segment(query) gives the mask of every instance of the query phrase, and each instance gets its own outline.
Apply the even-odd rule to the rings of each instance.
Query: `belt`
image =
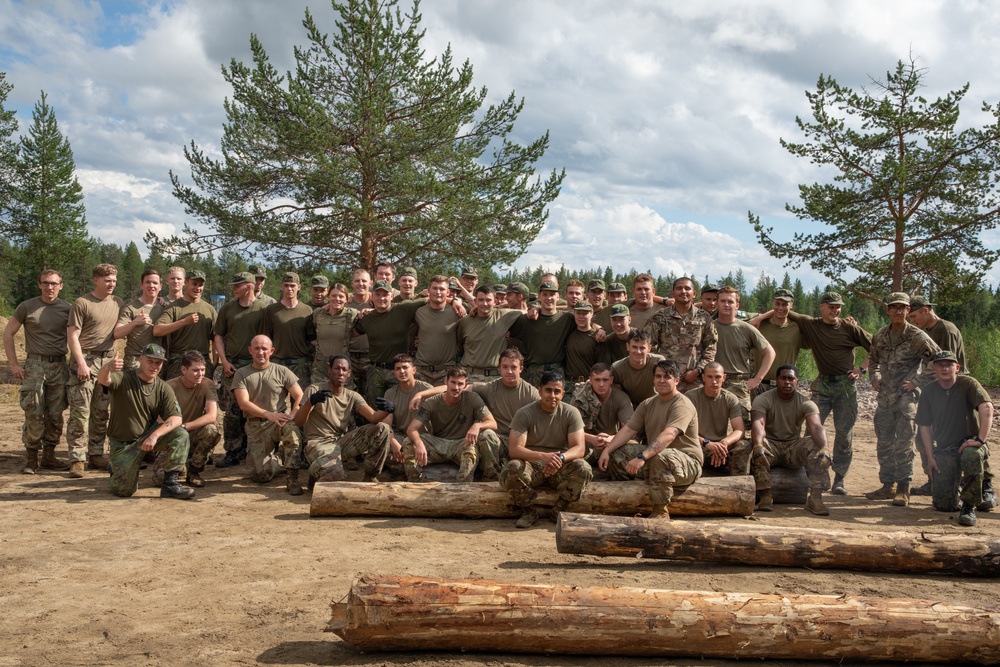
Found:
[[[385,362],[370,362],[370,365],[380,369],[387,370],[391,370],[395,367],[393,362],[383,363]]]
[[[730,373],[726,372],[727,380],[736,381],[744,381],[753,377],[751,374],[739,373]]]
[[[528,368],[536,369],[540,369],[546,371],[550,371],[554,370],[563,371],[563,364],[553,364],[547,363],[545,364],[528,364]]]
[[[263,421],[263,419],[258,417],[248,417],[247,420],[249,422],[259,422]]]
[[[839,382],[849,378],[848,373],[843,375],[821,375],[820,379],[826,380],[830,382]]]
[[[363,360],[367,357],[367,353],[363,352],[350,352],[350,356],[355,359],[359,360]]]
[[[495,376],[499,376],[499,370],[494,368],[471,368],[471,367],[467,369],[470,375],[481,375],[487,377]]]
[[[30,354],[30,353],[26,355],[28,359],[33,359],[47,362],[52,363],[52,362],[65,361],[66,359],[66,355],[46,355]]]
[[[282,365],[287,366],[293,365],[293,364],[305,362],[307,363],[311,360],[307,357],[300,358],[294,358],[274,359],[270,360]]]
[[[442,366],[438,367],[431,365],[423,365],[416,367],[420,370],[426,372],[437,372],[446,370],[449,366]]]
[[[100,351],[95,351],[84,351],[84,355],[88,356],[92,356],[104,358],[110,356],[114,355],[114,350]]]

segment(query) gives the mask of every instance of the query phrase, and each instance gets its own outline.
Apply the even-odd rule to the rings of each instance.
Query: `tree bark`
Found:
[[[670,591],[634,588],[576,587],[469,580],[445,580],[413,577],[361,575],[353,584],[345,602],[334,602],[328,630],[360,650],[439,650],[564,654],[720,658],[925,661],[995,664],[1000,660],[1000,607],[994,603],[982,606],[928,600],[811,595],[784,595]]]
[[[733,563],[743,565],[779,566],[918,573],[948,572],[988,577],[1000,576],[1000,540],[971,535],[888,532],[875,528],[863,529],[783,527],[744,523],[673,522],[622,517],[607,517],[562,512],[555,531],[559,553],[586,554],[605,556],[636,556],[688,561]]]
[[[509,494],[494,483],[414,483],[404,482],[384,483],[331,482],[315,484],[309,512],[311,516],[337,516],[490,517],[516,517],[521,511],[512,504]],[[751,476],[702,478],[682,492],[675,495],[669,507],[673,516],[749,516],[754,510],[754,484]],[[621,514],[629,515],[652,510],[644,482],[594,482],[589,485],[580,500],[570,506],[571,510],[586,513]],[[540,489],[537,504],[544,506],[553,506],[557,499],[555,490]]]

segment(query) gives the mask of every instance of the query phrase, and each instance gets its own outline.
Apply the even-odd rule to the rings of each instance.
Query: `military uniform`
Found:
[[[583,420],[585,433],[591,435],[607,434],[612,436],[619,430],[620,426],[626,424],[634,412],[630,399],[623,391],[613,386],[607,399],[602,402],[595,392],[590,382],[582,382],[577,384],[569,403],[579,411]],[[585,447],[585,459],[592,465],[596,464],[600,454],[589,442]]]
[[[500,444],[499,451],[499,462],[504,465],[509,459],[509,446],[510,424],[514,416],[520,408],[540,399],[539,390],[520,378],[516,387],[507,387],[500,378],[489,382],[473,385],[470,389],[481,397],[497,423],[497,428],[495,432]]]
[[[460,469],[468,474],[470,480],[481,460],[484,481],[495,480],[499,473],[500,442],[494,429],[482,429],[475,444],[465,443],[466,433],[473,423],[479,422],[492,415],[478,394],[466,390],[457,405],[447,405],[444,394],[435,396],[423,401],[416,418],[423,424],[420,437],[427,451],[428,463],[450,462],[459,465]],[[416,445],[407,437],[402,444],[405,472],[409,481],[424,481],[422,467],[416,463]]]
[[[293,372],[302,388],[309,386],[312,378],[313,354],[312,342],[317,337],[313,325],[313,308],[306,303],[298,302],[290,308],[280,301],[265,308],[260,326],[260,333],[270,337],[274,345],[274,352],[270,361],[284,366]]]
[[[325,308],[318,308],[313,311],[312,317],[316,338],[316,349],[313,361],[311,375],[313,384],[323,384],[328,381],[329,365],[329,358],[334,355],[341,354],[350,356],[351,333],[357,320],[358,311],[353,308],[345,307],[336,314],[332,314]],[[353,375],[348,378],[345,388],[353,390],[355,386]]]
[[[715,324],[709,313],[693,305],[685,315],[679,314],[674,306],[668,306],[654,314],[645,325],[644,330],[650,335],[652,350],[675,362],[679,367],[679,378],[692,369],[702,372],[707,364],[715,360],[718,340]],[[686,383],[681,379],[678,384],[678,391],[684,392],[700,384],[697,380],[693,383]]]
[[[395,304],[388,310],[381,313],[376,310],[369,311],[355,323],[355,331],[367,335],[368,347],[368,362],[364,396],[370,405],[374,405],[375,400],[384,396],[386,389],[396,383],[393,373],[394,364],[393,360],[396,355],[407,351],[408,327],[414,319],[417,310],[427,302],[424,298]]]
[[[179,376],[182,357],[189,350],[196,350],[202,354],[206,362],[206,377],[214,377],[214,367],[211,361],[211,350],[212,334],[217,315],[215,308],[209,303],[200,299],[195,303],[183,297],[169,304],[154,322],[160,326],[180,321],[193,314],[198,314],[198,322],[181,327],[166,337],[170,349],[166,375],[167,379]]]
[[[805,467],[810,490],[824,491],[830,488],[829,472],[830,458],[820,455],[823,448],[808,435],[802,437],[802,426],[809,415],[819,415],[819,410],[815,403],[796,391],[791,399],[787,401],[781,399],[775,389],[754,398],[752,412],[764,414],[765,433],[763,456],[755,458],[751,465],[757,491],[771,491],[771,467],[782,467],[794,469]]]
[[[187,388],[183,383],[183,378],[179,377],[166,381],[173,392],[181,411],[181,417],[185,425],[204,416],[209,403],[218,403],[217,386],[213,380],[206,378],[192,388]],[[189,460],[188,473],[197,475],[204,471],[208,458],[222,437],[214,422],[188,432],[189,442]]]
[[[473,384],[479,382],[487,382],[498,377],[499,373],[497,369],[500,353],[508,348],[505,336],[511,326],[522,314],[520,310],[502,309],[493,309],[488,317],[467,315],[458,324],[457,336],[464,350],[461,360],[461,365],[469,374],[468,383]]]
[[[248,459],[252,466],[251,479],[259,483],[269,482],[282,466],[287,471],[297,471],[299,466],[298,455],[302,439],[301,430],[290,420],[282,426],[262,418],[250,417],[245,421],[248,445]],[[249,365],[237,370],[232,383],[233,390],[242,389],[247,391],[250,401],[265,411],[281,413],[286,412],[288,392],[299,380],[290,369],[279,364],[271,363],[262,370]],[[275,454],[275,445],[278,445],[280,460]]]
[[[633,407],[637,407],[640,403],[650,397],[655,395],[654,384],[654,379],[656,364],[665,359],[660,355],[651,353],[647,357],[645,366],[640,369],[633,368],[630,364],[630,358],[625,358],[615,362],[612,366],[612,370],[614,381],[628,396],[632,403]]]
[[[568,335],[576,328],[574,315],[566,311],[558,311],[550,316],[539,312],[537,320],[530,320],[525,313],[514,322],[510,330],[512,335],[520,339],[524,347],[524,361],[525,369],[523,378],[532,385],[539,386],[541,375],[547,372],[556,372],[565,376],[565,345]]]
[[[758,367],[755,362],[755,352],[764,350],[769,344],[762,334],[755,328],[746,322],[739,320],[726,324],[719,322],[716,318],[715,323],[718,339],[716,359],[723,367],[726,377],[723,387],[733,393],[740,402],[745,424],[750,424],[750,415],[751,399],[747,381],[753,377]]]
[[[718,471],[730,475],[748,475],[752,448],[749,438],[749,425],[744,422],[744,436],[729,446],[726,461],[721,469],[713,466],[706,442],[719,442],[729,435],[732,419],[738,417],[742,418],[742,410],[738,399],[728,390],[723,389],[713,398],[707,397],[704,387],[697,387],[684,394],[694,405],[698,418],[698,427],[702,445],[704,470]]]
[[[392,434],[390,427],[384,423],[371,424],[355,427],[354,412],[366,405],[362,396],[353,390],[342,389],[340,393],[327,397],[324,401],[313,406],[302,428],[305,441],[304,456],[309,468],[310,480],[324,481],[341,481],[346,477],[342,459],[354,460],[361,455],[364,459],[364,475],[366,481],[373,480],[380,474],[388,456]],[[318,392],[330,388],[328,383],[324,385],[315,384],[308,387],[303,398],[303,403]]]
[[[124,368],[129,369],[138,368],[138,359],[144,347],[149,344],[162,345],[161,337],[152,336],[153,324],[136,327],[129,332],[125,338],[124,363]],[[130,324],[140,313],[145,313],[154,324],[161,314],[166,303],[158,296],[152,304],[146,304],[140,299],[136,299],[122,307],[117,324],[122,325]]]
[[[414,362],[416,370],[416,378],[435,386],[444,385],[447,370],[458,363],[459,351],[457,332],[460,318],[450,305],[444,304],[442,308],[435,310],[428,304],[416,310],[412,321],[416,324],[419,344]]]

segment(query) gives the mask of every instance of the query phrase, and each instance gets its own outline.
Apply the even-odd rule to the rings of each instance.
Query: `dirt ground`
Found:
[[[291,499],[277,481],[263,487],[245,479],[246,468],[206,471],[207,486],[191,501],[160,500],[146,469],[133,499],[117,499],[107,493],[107,475],[93,472],[78,481],[61,472],[42,471],[35,476],[19,474],[22,458],[17,390],[4,363],[0,372],[0,442],[0,607],[0,665],[438,665],[623,666],[654,664],[728,664],[698,659],[669,661],[500,654],[470,655],[443,653],[360,653],[325,631],[331,602],[344,596],[354,575],[364,572],[547,583],[770,593],[884,596],[996,603],[996,581],[970,577],[756,567],[565,555],[556,553],[553,524],[543,523],[529,531],[516,531],[511,520],[343,518],[309,519],[309,495]],[[827,497],[831,517],[815,518],[799,506],[777,506],[775,513],[750,519],[777,526],[873,527],[1000,537],[1000,512],[981,514],[977,528],[959,528],[956,513],[932,512],[927,497],[916,497],[907,509],[864,500],[862,493],[878,486],[871,419],[861,417],[855,439],[855,457],[846,497]]]

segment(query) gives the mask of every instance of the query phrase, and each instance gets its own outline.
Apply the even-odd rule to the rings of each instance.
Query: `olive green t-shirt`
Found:
[[[234,375],[231,384],[232,390],[243,389],[247,391],[250,401],[263,410],[271,412],[286,412],[288,404],[287,399],[289,390],[298,384],[298,380],[295,374],[285,366],[270,362],[267,367],[260,369],[256,368],[251,364],[238,369]]]
[[[629,397],[634,407],[638,406],[641,402],[655,394],[654,385],[654,379],[656,364],[665,359],[661,355],[650,353],[645,366],[641,369],[632,368],[627,357],[612,364],[612,369],[614,380]]]
[[[39,295],[18,305],[12,317],[24,327],[26,353],[47,356],[65,356],[67,352],[67,324],[71,308],[70,303],[58,298],[51,304],[46,304]]]
[[[624,339],[618,337],[613,330],[609,329],[605,343],[605,347],[607,354],[607,362],[612,364],[622,359],[628,358],[628,337],[635,329],[631,328]]]
[[[151,304],[145,304],[139,298],[125,305],[120,312],[117,324],[121,325],[131,323],[140,313],[145,312],[155,324],[163,310],[158,298]],[[161,338],[153,336],[153,324],[136,327],[127,335],[126,340],[125,355],[139,356],[145,346],[152,343],[161,344]]]
[[[798,324],[803,340],[811,350],[820,375],[846,375],[855,365],[855,348],[860,347],[870,350],[872,336],[858,326],[841,319],[834,325],[825,323],[823,319],[794,312],[789,312],[789,320]]]
[[[683,394],[694,404],[698,417],[699,435],[712,441],[717,442],[726,437],[730,433],[731,420],[737,417],[742,417],[742,411],[739,400],[736,396],[723,388],[716,397],[710,398],[705,394],[704,387],[697,387]],[[744,434],[750,425],[744,424]]]
[[[784,326],[778,326],[769,319],[761,323],[759,331],[775,350],[776,356],[764,378],[773,382],[776,377],[777,368],[785,364],[796,365],[799,350],[807,347],[802,337],[799,326],[790,320],[786,322]],[[755,356],[754,369],[759,368],[762,358],[761,350],[755,350]]]
[[[303,427],[303,434],[307,441],[322,439],[336,439],[343,436],[355,427],[354,412],[367,404],[362,396],[353,390],[343,388],[340,393],[329,397],[324,401],[312,407]],[[330,388],[328,383],[311,385],[304,391],[303,404],[316,392]]]
[[[225,338],[225,355],[230,360],[250,357],[249,349],[251,341],[260,331],[264,310],[268,307],[264,302],[257,298],[245,307],[240,304],[239,300],[234,298],[226,302],[219,311],[217,320],[214,325],[213,334]]]
[[[444,394],[438,395],[422,401],[417,418],[423,425],[422,431],[445,439],[457,439],[464,438],[468,430],[473,424],[492,415],[478,394],[464,390],[458,403],[453,406],[446,404]]]
[[[181,410],[173,390],[160,377],[155,377],[152,383],[145,383],[139,378],[136,370],[130,369],[122,372],[111,374],[108,387],[110,392],[109,411],[108,436],[122,442],[132,442],[152,428],[158,419],[165,420],[173,416],[181,416]]]
[[[541,399],[538,390],[528,382],[520,379],[515,387],[509,389],[503,382],[501,378],[492,381],[473,385],[471,389],[481,397],[498,423],[497,433],[504,438],[509,436],[511,421],[519,409]]]
[[[468,315],[459,322],[458,337],[465,350],[461,362],[465,368],[492,369],[498,366],[500,353],[507,348],[506,333],[512,325],[522,314],[520,310],[494,308],[489,316],[483,317]]]
[[[627,424],[630,429],[646,433],[646,440],[651,443],[670,426],[680,431],[668,447],[678,449],[696,459],[700,463],[704,464],[704,454],[698,437],[699,425],[697,413],[689,398],[677,392],[672,398],[664,400],[657,395],[642,401]]]
[[[351,337],[351,333],[359,311],[345,306],[339,313],[332,315],[324,308],[317,308],[312,312],[313,326],[316,336],[316,356],[321,359],[327,359],[334,354],[348,354]]]
[[[375,310],[370,311],[357,321],[355,328],[359,333],[367,334],[369,347],[368,356],[373,363],[390,364],[395,355],[407,352],[408,327],[414,318],[416,311],[426,303],[425,298],[394,304],[388,311],[381,313]]]
[[[959,375],[950,390],[944,390],[937,381],[925,386],[920,396],[916,418],[916,424],[923,426],[932,426],[934,442],[942,449],[957,449],[968,436],[977,436],[979,432],[979,423],[978,406],[983,403],[990,402],[990,398],[980,383],[972,377]]]
[[[942,350],[954,352],[960,366],[960,371],[963,375],[968,373],[964,351],[964,340],[959,329],[951,322],[941,319],[932,328],[924,330],[929,336]]]
[[[173,391],[181,411],[182,418],[185,423],[201,418],[205,414],[207,403],[218,403],[217,387],[214,381],[204,377],[201,382],[190,389],[184,386],[181,376],[166,381]]]
[[[598,329],[592,326],[590,330],[585,332],[575,328],[566,339],[566,350],[565,371],[567,379],[574,380],[581,378],[587,378],[593,365],[603,359],[605,355],[603,343],[599,343],[596,338]]]
[[[807,416],[819,413],[817,405],[804,395],[796,391],[791,399],[786,401],[778,397],[777,390],[770,390],[754,398],[752,404],[752,413],[765,413],[765,436],[769,441],[782,442],[788,442],[796,440],[802,437],[802,426]]]
[[[68,320],[67,326],[74,326],[80,330],[79,341],[83,352],[106,352],[111,350],[114,344],[114,331],[123,302],[118,296],[112,296],[103,300],[98,300],[91,292],[76,299],[71,308]]]
[[[261,322],[261,333],[271,338],[275,348],[273,359],[290,359],[313,358],[313,351],[311,341],[315,339],[312,316],[314,310],[309,304],[299,301],[294,308],[288,308],[280,301],[265,308]]]
[[[196,323],[184,326],[169,335],[170,356],[178,356],[189,350],[195,350],[201,353],[208,361],[210,353],[212,334],[217,315],[211,304],[203,300],[193,303],[182,297],[169,304],[155,322],[157,324],[168,324],[182,320],[192,314],[198,314],[199,318]]]
[[[741,320],[737,320],[729,324],[724,324],[716,320],[715,324],[718,335],[717,351],[715,361],[723,365],[726,375],[739,374],[752,375],[756,372],[755,357],[755,351],[762,351],[768,346],[768,342],[760,332],[750,324]]]
[[[526,449],[539,452],[557,452],[566,451],[569,445],[568,440],[570,434],[585,430],[579,410],[562,401],[551,414],[542,409],[541,401],[536,401],[518,410],[510,424],[510,431],[526,434]]]
[[[404,391],[399,384],[395,384],[386,389],[385,398],[395,404],[395,409],[392,415],[392,427],[396,434],[405,436],[406,430],[412,420],[417,415],[409,409],[409,402],[416,393],[432,388],[430,384],[416,379],[414,386],[410,391]]]
[[[352,354],[359,354],[367,357],[369,350],[369,340],[367,334],[363,334],[358,336],[352,336],[349,345],[349,349]],[[352,293],[347,301],[347,307],[355,309],[360,313],[362,310],[374,308],[370,300],[360,302],[356,300]]]
[[[512,335],[518,338],[523,346],[526,366],[534,364],[565,364],[565,344],[568,334],[577,327],[573,315],[566,311],[558,311],[552,315],[539,314],[537,320],[531,320],[524,313],[513,324],[510,330]]]
[[[460,319],[451,305],[445,304],[442,309],[436,311],[427,304],[417,310],[413,319],[417,326],[417,336],[419,340],[415,362],[416,366],[421,367],[431,366],[437,369],[457,363],[459,349],[457,336],[458,324]],[[398,303],[394,308],[399,307]]]

